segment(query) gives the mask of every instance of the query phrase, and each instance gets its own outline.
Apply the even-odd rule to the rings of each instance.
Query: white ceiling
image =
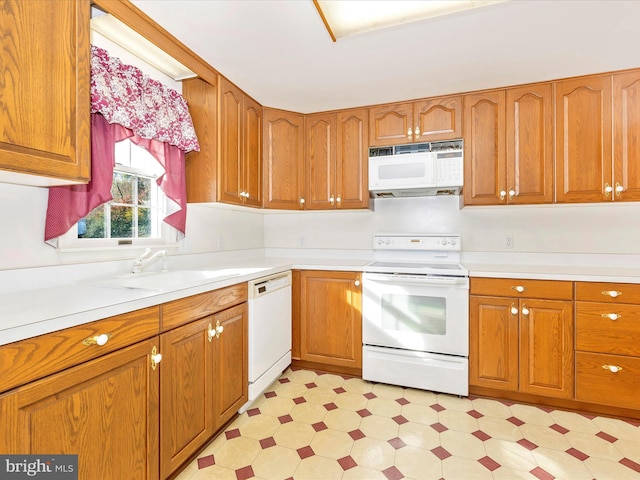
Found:
[[[131,0],[134,4],[224,75],[263,105],[305,113],[390,102],[554,79],[577,75],[640,67],[640,0],[513,0],[465,12],[343,38],[332,42],[311,0]]]

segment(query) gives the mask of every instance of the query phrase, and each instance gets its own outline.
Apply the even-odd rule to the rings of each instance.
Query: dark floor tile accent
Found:
[[[481,413],[475,410],[471,410],[467,412],[466,413],[476,419],[482,418],[484,415]]]
[[[338,387],[333,389],[335,393],[339,394],[344,393],[347,391],[342,387]]]
[[[451,455],[446,449],[441,446],[438,446],[431,450],[432,453],[441,460],[443,460],[451,456]]]
[[[337,405],[334,405],[336,404],[332,402],[323,405],[327,411],[329,411],[333,410],[338,409]]]
[[[554,424],[549,427],[555,431],[560,433],[564,435],[565,434],[569,432],[569,430],[562,426],[558,424]]]
[[[271,398],[277,396],[276,392],[272,391],[268,391],[270,392],[265,392],[264,395],[267,398]]]
[[[354,459],[350,456],[347,456],[340,459],[338,459],[338,462],[344,471],[357,466],[357,464]]]
[[[493,471],[500,467],[501,465],[489,456],[485,456],[485,457],[479,459],[478,462],[484,466],[486,468],[491,471]]]
[[[430,426],[439,433],[441,433],[448,430],[448,428],[442,424],[438,422],[431,425]]]
[[[255,416],[261,414],[261,412],[259,408],[252,408],[254,409],[250,409],[246,412],[249,417]]]
[[[397,450],[401,448],[406,446],[406,444],[401,438],[397,437],[392,439],[388,440],[388,442],[393,448]]]
[[[271,447],[276,445],[275,439],[272,437],[269,437],[262,439],[259,441],[262,449],[270,448]]]
[[[441,406],[441,405],[437,403],[435,404],[430,405],[431,408],[437,412],[440,412],[445,410],[445,407]]]
[[[203,457],[197,459],[198,468],[201,469],[214,465],[215,463],[214,455],[211,455]]]
[[[619,461],[619,463],[633,470],[638,473],[640,473],[640,464],[637,463],[625,457]]]
[[[237,480],[246,480],[254,477],[255,475],[250,465],[249,465],[247,466],[246,466],[236,470],[235,472]]]
[[[312,426],[316,432],[317,432],[328,429],[327,425],[323,422],[322,421],[312,425]]]
[[[585,413],[580,413],[582,416],[590,420],[594,420],[592,419],[596,418],[596,415],[593,415]]]
[[[286,378],[280,378],[279,381],[281,384],[290,383],[290,379]]]
[[[408,423],[408,421],[404,416],[400,415],[396,416],[391,419],[393,420],[400,425],[405,424],[403,423]]]
[[[515,402],[508,400],[500,399],[499,402],[508,407],[512,406],[516,403]]]
[[[372,413],[366,409],[362,409],[355,412],[358,413],[362,418],[367,417],[371,415],[372,415]]]
[[[584,462],[590,456],[572,447],[571,449],[566,450],[566,453],[576,458],[582,462]]]
[[[307,400],[303,398],[305,397],[297,397],[293,399],[294,403],[297,404],[305,403],[306,401]]]
[[[524,438],[517,441],[518,444],[531,451],[539,447],[538,446],[538,445]]]
[[[234,438],[241,436],[240,430],[236,428],[225,432],[225,435],[228,441]]]
[[[382,472],[388,480],[400,480],[404,478],[404,475],[394,466],[392,466],[382,471]]]
[[[288,414],[278,417],[278,419],[282,425],[283,424],[288,423],[293,421],[293,418]]]
[[[403,397],[402,397],[395,400],[396,402],[403,406],[409,404],[410,402],[410,401]]]
[[[297,452],[301,459],[305,459],[316,454],[310,446],[306,446],[298,449],[297,448]]]
[[[517,426],[520,426],[526,423],[516,417],[513,416],[509,418],[506,420]]]
[[[605,432],[601,431],[597,433],[596,436],[602,439],[611,443],[613,443],[617,441],[619,439]]]
[[[305,384],[306,387],[310,389],[313,388],[317,388],[317,385],[314,383],[313,382]]]
[[[540,480],[554,480],[555,478],[554,476],[547,472],[543,469],[539,467],[537,467],[528,472],[530,473],[534,476]]]
[[[371,392],[368,392],[363,394],[364,397],[370,400],[374,398],[378,398],[376,397],[378,396]]]
[[[472,432],[472,435],[484,442],[485,441],[492,438],[491,436],[484,432],[480,430],[476,430],[478,431]]]
[[[361,430],[357,429],[349,432],[348,433],[354,441],[356,441],[365,437],[364,433]]]

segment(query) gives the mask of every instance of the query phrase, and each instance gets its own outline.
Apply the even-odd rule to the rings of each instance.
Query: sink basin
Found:
[[[210,282],[224,280],[238,276],[242,273],[240,271],[227,269],[207,271],[205,270],[180,270],[164,272],[154,272],[124,275],[96,282],[95,285],[114,288],[162,290],[178,287],[196,285]]]

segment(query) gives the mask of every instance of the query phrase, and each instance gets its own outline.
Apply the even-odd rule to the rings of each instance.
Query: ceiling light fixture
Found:
[[[458,12],[502,2],[507,0],[400,0],[392,1],[376,0],[370,1],[366,0],[312,0],[333,41],[346,36],[369,31],[376,30]]]

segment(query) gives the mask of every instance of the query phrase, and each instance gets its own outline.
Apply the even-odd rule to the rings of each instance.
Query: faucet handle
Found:
[[[135,261],[135,262],[139,263],[151,253],[151,248],[149,248],[147,247],[144,251]]]

